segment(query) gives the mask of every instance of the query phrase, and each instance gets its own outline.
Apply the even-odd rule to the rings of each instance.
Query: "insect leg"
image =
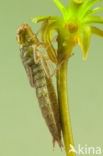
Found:
[[[57,65],[57,69],[59,69],[62,64],[66,61],[73,56],[74,56],[74,53],[73,53],[68,57],[70,58],[66,58],[64,59],[59,63]]]
[[[38,53],[39,55],[39,53],[37,49],[37,46],[35,45],[32,46],[33,50],[33,56],[35,64],[38,64],[40,60]]]
[[[45,45],[42,41],[39,45],[39,48],[42,48],[42,46],[45,50],[46,52],[51,46],[51,44],[50,44],[46,46]],[[53,49],[55,48],[52,48],[51,50],[52,56],[53,54],[56,59],[56,53],[57,51]],[[54,37],[51,41],[50,43],[52,43],[56,41],[57,37],[57,35],[55,36]]]
[[[44,29],[47,24],[47,20],[46,22],[42,24],[42,25],[36,33],[37,36],[43,29]]]
[[[43,54],[39,57],[41,57],[41,62],[45,71],[46,74],[48,78],[50,78],[54,76],[56,76],[57,71],[64,62],[68,60],[66,59],[62,60],[61,63],[57,64],[56,68],[55,70],[51,62],[51,61],[48,56],[45,56],[44,53],[40,53]],[[47,67],[46,63],[46,61],[52,71],[52,74],[50,74]],[[71,56],[69,57],[71,57],[75,54],[71,54]],[[44,60],[45,60],[45,61],[44,62]],[[48,73],[48,74],[47,75],[47,73]]]
[[[43,68],[48,79],[49,78],[51,77],[49,71],[49,70],[46,63],[44,56],[42,54],[41,52],[40,60]]]
[[[34,88],[34,84],[33,75],[31,67],[30,67],[27,65],[24,66],[28,76],[30,84],[32,85],[30,86]]]
[[[47,66],[45,59],[42,52],[40,52],[40,49],[38,52],[37,46],[33,45],[35,46],[32,46],[33,50],[33,55],[35,64],[39,64],[37,63],[41,62],[41,64],[44,70],[47,77],[50,78],[50,74],[48,69]]]
[[[51,67],[52,73],[50,76],[51,77],[55,75],[56,76],[57,71],[64,62],[68,60],[66,59],[62,60],[61,63],[60,63],[56,65],[56,69],[55,70],[52,64],[50,59],[48,57],[47,61],[49,65],[50,69]],[[72,55],[70,57],[74,56],[74,54],[70,54]]]
[[[47,77],[50,78],[53,76],[56,76],[56,70],[54,68],[52,63],[51,62],[51,61],[48,56],[45,56],[43,52],[42,54],[41,58],[42,56],[42,61],[44,61],[46,65],[46,69],[47,69],[49,74],[48,75]],[[52,73],[51,75],[48,69],[47,65],[47,63],[52,71]],[[45,68],[45,67],[44,66],[44,68]]]
[[[51,41],[49,38],[48,43],[45,48],[46,48],[46,50],[50,59],[55,63],[57,64],[58,60],[57,59],[57,49],[56,51],[53,45],[53,41],[54,42],[56,38],[57,40],[57,36],[55,36]]]
[[[51,41],[51,43],[54,43],[57,39],[58,34],[57,36],[56,34],[56,37],[55,35]],[[46,48],[45,46],[45,50],[47,50],[50,46],[49,44]]]
[[[44,47],[42,48],[45,48],[45,50],[47,53],[49,57],[53,62],[57,64],[58,61],[57,58],[56,54],[57,52],[54,47],[52,43],[54,42],[57,37],[57,34],[51,41],[49,37],[48,42],[47,40],[45,44],[45,41],[40,44]]]
[[[50,77],[55,76],[56,76],[56,70],[54,69],[53,64],[52,64],[50,59],[49,58],[49,57],[44,55],[45,59],[49,66],[52,71],[52,74],[50,74]]]

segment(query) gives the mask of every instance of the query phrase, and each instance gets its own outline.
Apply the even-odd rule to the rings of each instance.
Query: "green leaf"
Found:
[[[37,16],[39,17],[35,17],[31,18],[31,19],[33,23],[37,23],[42,21],[50,19],[50,16]]]
[[[57,16],[37,16],[39,17],[34,17],[31,19],[33,23],[36,23],[47,20],[52,20],[59,21],[63,18],[61,18]]]
[[[81,9],[80,14],[80,18],[83,18],[84,16],[91,7],[96,3],[102,0],[89,0],[91,1],[87,0],[86,0]]]
[[[91,27],[91,33],[103,38],[103,30],[100,29],[96,27],[92,26]]]
[[[96,8],[88,10],[88,11],[85,16],[88,16],[89,14],[89,16],[99,11],[102,11],[103,9],[103,7],[100,7]]]
[[[88,16],[85,18],[84,19],[83,23],[89,24],[96,23],[103,24],[103,18],[102,18],[99,16]]]
[[[78,42],[83,52],[83,59],[86,60],[87,58],[88,51],[90,43],[91,31],[91,30],[89,25],[85,25],[81,26],[79,33],[78,40]]]
[[[65,7],[63,6],[61,2],[57,0],[53,0],[54,2],[57,6],[61,12],[64,17],[68,16],[67,15],[67,11]]]

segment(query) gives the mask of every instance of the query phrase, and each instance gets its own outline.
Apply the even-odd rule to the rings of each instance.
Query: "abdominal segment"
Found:
[[[32,53],[28,54],[24,54],[28,51],[29,53],[29,47],[22,47],[21,50],[21,55],[22,61],[27,73],[31,86],[36,89],[36,93],[38,100],[41,111],[44,118],[51,134],[53,136],[53,140],[54,142],[57,141],[60,147],[62,147],[61,136],[61,125],[59,113],[59,109],[58,102],[56,96],[56,95],[53,84],[52,83],[52,79],[47,77],[43,68],[40,62],[37,64],[35,64],[34,60],[31,58],[33,58],[33,54]]]

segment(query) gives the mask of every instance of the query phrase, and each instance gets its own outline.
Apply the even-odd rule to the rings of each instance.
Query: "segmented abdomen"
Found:
[[[44,70],[40,62],[37,64],[34,63],[33,56],[33,51],[32,47],[22,47],[21,50],[21,55],[22,61],[23,63],[29,78],[29,80],[31,84],[31,86],[36,88],[36,94],[38,99],[42,114],[52,135],[55,142],[56,140],[61,148],[62,145],[61,140],[61,127],[60,123],[59,108],[57,101],[55,91],[52,82],[52,80],[47,78],[45,74]]]

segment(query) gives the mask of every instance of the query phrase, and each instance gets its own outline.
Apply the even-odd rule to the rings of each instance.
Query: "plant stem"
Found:
[[[60,106],[61,119],[62,125],[62,129],[64,141],[66,154],[68,156],[75,156],[75,153],[73,152],[69,152],[70,148],[71,150],[70,145],[71,144],[74,148],[73,141],[72,133],[71,129],[70,118],[68,106],[68,99],[67,84],[67,69],[68,61],[65,61],[61,66],[59,70],[57,72],[57,82],[58,98]]]

